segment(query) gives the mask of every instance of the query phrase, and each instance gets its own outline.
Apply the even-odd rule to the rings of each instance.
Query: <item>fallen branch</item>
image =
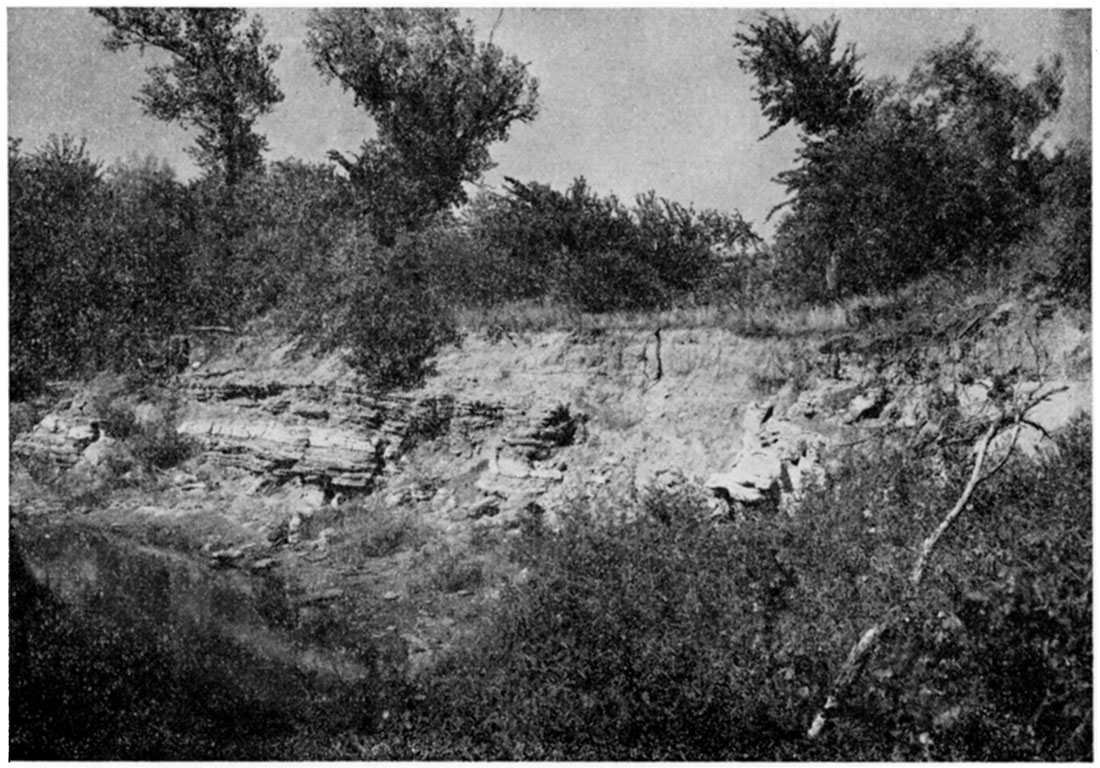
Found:
[[[961,495],[954,506],[947,514],[933,532],[923,542],[910,576],[910,584],[916,588],[921,582],[927,561],[939,539],[961,512],[970,499],[975,489],[982,480],[981,471],[989,445],[997,433],[1001,424],[1001,419],[997,419],[990,424],[979,444],[973,470],[970,478]]]
[[[907,595],[911,595],[919,588],[929,559],[939,540],[967,505],[977,487],[1005,466],[1016,445],[1021,426],[1030,422],[1024,418],[1028,411],[1068,387],[1059,387],[1036,397],[1030,397],[1012,413],[1003,412],[989,424],[977,446],[977,453],[970,478],[958,500],[936,528],[922,543],[910,575]],[[824,705],[817,713],[807,733],[807,738],[814,739],[820,734],[828,720],[829,714],[839,706],[842,696],[858,676],[881,636],[896,621],[901,601],[898,605],[891,609],[885,617],[864,632],[849,653],[834,681],[832,689]],[[1007,450],[998,465],[983,475],[982,470],[990,445],[1001,429],[1010,424],[1014,425],[1013,434]]]

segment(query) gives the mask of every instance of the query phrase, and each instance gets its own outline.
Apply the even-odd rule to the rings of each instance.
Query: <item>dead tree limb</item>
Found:
[[[981,472],[989,445],[998,432],[1001,425],[1001,419],[997,419],[990,424],[978,445],[978,449],[970,479],[953,507],[934,530],[924,541],[919,550],[918,556],[910,575],[910,584],[915,587],[919,586],[929,557],[932,551],[942,536],[962,511],[983,478]]]
[[[999,471],[1007,462],[1016,446],[1021,426],[1030,423],[1024,416],[1035,406],[1067,388],[1063,386],[1037,396],[1028,396],[1024,403],[1008,412],[1002,411],[991,421],[977,445],[977,451],[971,476],[961,495],[936,528],[921,544],[916,561],[911,571],[906,596],[912,596],[920,586],[928,560],[942,536],[966,507],[978,485]],[[834,680],[832,690],[823,706],[817,713],[807,733],[809,739],[816,738],[827,723],[830,713],[838,707],[846,691],[855,681],[882,635],[898,618],[902,601],[898,602],[882,619],[864,632],[850,651]],[[1001,430],[1011,424],[1013,428],[1012,440],[998,465],[983,475],[982,470],[991,443]]]

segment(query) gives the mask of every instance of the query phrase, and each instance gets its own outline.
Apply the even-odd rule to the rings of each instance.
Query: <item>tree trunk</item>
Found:
[[[826,265],[825,277],[828,296],[832,299],[837,298],[838,292],[839,255],[834,251],[829,253]]]

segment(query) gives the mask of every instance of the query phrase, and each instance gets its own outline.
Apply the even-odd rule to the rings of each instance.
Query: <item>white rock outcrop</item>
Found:
[[[824,437],[804,430],[791,422],[774,417],[774,406],[770,404],[752,404],[746,409],[742,421],[744,431],[741,450],[730,471],[712,474],[703,485],[713,493],[733,505],[761,506],[777,510],[802,493],[808,483],[821,479],[822,473],[818,460]]]

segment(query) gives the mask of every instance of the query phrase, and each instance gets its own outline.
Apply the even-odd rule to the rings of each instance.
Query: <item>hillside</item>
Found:
[[[171,630],[215,645],[226,666],[212,684],[224,689],[227,711],[269,712],[287,733],[331,734],[350,727],[385,734],[408,686],[421,684],[490,624],[503,595],[522,588],[538,571],[515,554],[532,530],[556,531],[576,513],[642,516],[661,498],[689,499],[717,529],[798,515],[803,495],[830,484],[852,457],[898,451],[934,462],[949,456],[936,439],[965,424],[984,424],[1000,396],[1013,401],[1038,392],[1056,393],[1029,413],[1014,450],[1031,456],[1048,454],[1049,437],[1091,406],[1091,339],[1087,314],[1003,293],[977,296],[926,315],[882,301],[859,310],[803,313],[753,337],[717,326],[702,313],[592,317],[580,328],[492,334],[473,332],[439,354],[435,373],[418,389],[381,396],[368,392],[337,351],[313,355],[289,339],[257,331],[234,338],[218,333],[195,334],[186,371],[159,384],[107,375],[74,387],[13,444],[12,531],[34,580],[49,587],[68,611],[107,613],[132,632]],[[147,425],[173,420],[185,461],[162,471],[141,466],[139,442],[111,432],[128,411],[131,436]],[[168,731],[138,749],[142,755],[177,748],[200,757],[216,727],[199,718],[201,737]],[[164,649],[179,671],[205,667],[189,642]],[[273,736],[261,723],[250,737],[271,748]]]

